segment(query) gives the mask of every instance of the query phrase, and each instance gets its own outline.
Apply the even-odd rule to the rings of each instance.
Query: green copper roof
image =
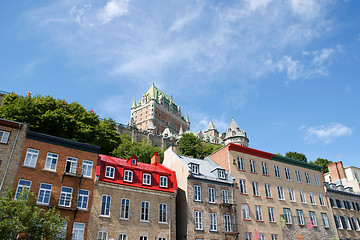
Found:
[[[305,168],[310,169],[321,172],[322,168],[323,167],[313,164],[312,164],[305,162],[292,159],[285,157],[279,155],[273,154],[272,160],[289,164]]]

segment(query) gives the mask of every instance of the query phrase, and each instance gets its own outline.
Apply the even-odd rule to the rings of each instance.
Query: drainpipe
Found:
[[[172,210],[171,206],[171,202],[173,197],[173,194],[171,193],[169,201],[169,214],[170,212],[169,216],[170,214],[169,221],[169,240],[171,240],[171,216],[172,218],[171,214]]]
[[[11,159],[15,148],[18,137],[21,127],[24,124],[20,123],[19,122],[19,127],[17,133],[12,149],[10,155],[7,165],[2,181],[0,187],[0,192],[2,191],[3,183],[4,185],[5,178],[7,174],[8,169],[10,164]]]

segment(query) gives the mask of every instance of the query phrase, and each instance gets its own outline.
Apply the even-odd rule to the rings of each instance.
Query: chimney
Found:
[[[345,170],[344,169],[343,165],[341,161],[340,161],[328,165],[328,167],[330,175],[331,182],[333,182],[346,178]]]
[[[153,156],[151,158],[151,164],[158,163],[160,163],[160,154],[159,156],[158,152],[155,152]]]
[[[340,161],[336,163],[339,174],[340,179],[346,179],[346,176],[345,171],[343,165],[341,161]]]

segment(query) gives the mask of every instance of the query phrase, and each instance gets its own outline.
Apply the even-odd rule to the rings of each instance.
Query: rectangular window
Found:
[[[124,181],[128,182],[132,182],[133,180],[133,172],[130,170],[125,170],[124,173]]]
[[[72,236],[72,240],[83,240],[84,238],[85,223],[80,223],[74,222]]]
[[[321,194],[319,194],[319,201],[321,206],[325,206],[324,196]]]
[[[237,157],[238,170],[244,171],[245,169],[244,170],[244,165],[243,158],[239,157]]]
[[[199,165],[197,164],[190,163],[192,164],[190,164],[191,172],[195,174],[199,174]]]
[[[90,177],[92,176],[93,162],[91,162],[93,161],[83,160],[82,171],[82,175],[86,177]]]
[[[329,227],[329,221],[326,213],[321,213],[321,214],[323,225],[326,229],[327,228]],[[358,230],[357,228],[356,230]],[[357,224],[357,221],[356,222]]]
[[[124,233],[120,233],[118,239],[119,240],[128,240],[127,236],[128,235]]]
[[[252,240],[252,234],[250,233],[245,233],[245,240]]]
[[[98,234],[97,240],[107,240],[108,234],[106,231],[99,231]]]
[[[123,198],[121,201],[120,218],[121,219],[129,219],[129,215],[130,201],[129,199]]]
[[[247,194],[246,185],[246,180],[240,179],[239,181],[240,189],[240,193],[243,194]]]
[[[285,168],[285,176],[287,180],[291,180],[291,178],[290,169],[286,167]]]
[[[262,169],[263,175],[267,175],[266,176],[268,175],[268,170],[267,163],[263,162],[262,163]]]
[[[289,188],[289,197],[290,201],[295,202],[296,201],[295,198],[294,189],[293,188]]]
[[[318,175],[316,174],[314,174],[314,176],[315,182],[317,186],[320,186],[320,180]]]
[[[78,158],[71,157],[67,157],[66,165],[65,170],[66,173],[76,173],[77,159]]]
[[[229,194],[228,190],[221,190],[222,194],[222,199],[223,203],[228,204],[229,202]]]
[[[305,172],[305,176],[307,184],[311,184],[310,174],[307,172]]]
[[[168,187],[168,177],[164,176],[160,176],[160,187],[166,187],[164,188]]]
[[[0,143],[5,143],[5,145],[8,141],[10,134],[10,132],[2,131],[0,131]]]
[[[58,154],[51,153],[47,153],[47,156],[45,164],[44,169],[55,171],[56,171],[57,162],[58,160]]]
[[[265,184],[265,188],[266,198],[272,198],[271,190],[270,185],[271,184]]]
[[[334,215],[334,219],[335,223],[337,229],[343,229],[343,228],[340,216],[336,215]]]
[[[249,205],[247,204],[242,204],[242,211],[243,219],[248,220],[250,220],[249,209]]]
[[[285,200],[284,196],[283,187],[282,186],[278,186],[277,188],[278,190],[278,194],[279,200]]]
[[[209,196],[209,203],[215,203],[216,199],[215,198],[215,188],[208,188]]]
[[[39,191],[37,203],[40,204],[48,205],[49,203],[52,189],[52,185],[51,184],[41,183],[40,185],[40,189]]]
[[[226,178],[225,174],[225,170],[219,169],[218,172],[218,177],[221,179],[225,179]]]
[[[311,211],[309,211],[309,217],[311,221],[314,226],[317,226],[317,221],[316,217],[315,212]]]
[[[340,217],[344,228],[348,230],[351,230],[350,222],[348,217],[346,216],[342,216]]]
[[[143,173],[143,179],[142,183],[145,185],[151,185],[151,174],[145,173]]]
[[[305,194],[303,190],[299,190],[300,198],[300,202],[302,203],[306,203],[306,201]]]
[[[143,221],[149,221],[149,209],[150,203],[147,201],[142,201],[141,204],[141,211],[140,220]]]
[[[61,206],[70,207],[71,205],[72,192],[72,188],[70,187],[64,187],[64,185],[61,189],[61,192],[59,200],[59,206]]]
[[[298,223],[299,225],[303,225],[305,224],[304,215],[302,210],[297,209],[296,211]]]
[[[167,205],[165,204],[159,204],[159,222],[162,223],[167,223]]]
[[[301,182],[300,183],[302,182],[301,175],[299,170],[295,170],[296,178],[297,182]]]
[[[110,212],[111,200],[111,196],[107,195],[102,195],[102,200],[101,211],[100,215],[103,216],[110,216]]]
[[[21,191],[22,193],[23,189],[27,189],[25,190],[30,191],[31,183],[31,181],[30,180],[26,180],[20,179],[18,185],[15,196],[15,199],[17,199]]]
[[[107,166],[105,170],[105,177],[114,179],[115,173],[115,168],[111,166]]]
[[[195,211],[195,230],[203,230],[203,217],[202,212],[198,211]]]
[[[265,240],[265,234],[263,233],[259,233],[259,238],[257,239],[261,240]]]
[[[360,229],[359,225],[359,221],[358,218],[354,217],[351,218],[351,219],[353,227],[354,227],[354,230],[359,231]],[[322,216],[324,225],[324,227],[329,227],[329,225],[326,226],[324,222],[324,219],[323,214],[325,214],[326,218],[327,218],[327,217],[326,213],[322,213],[321,212]]]
[[[278,165],[274,165],[274,170],[276,179],[277,178],[281,178],[279,166]]]
[[[89,190],[79,189],[78,197],[77,206],[79,209],[87,209],[89,197]]]
[[[201,186],[197,185],[194,185],[194,201],[198,201],[201,202],[202,200],[202,190]]]
[[[210,231],[215,231],[219,230],[217,228],[217,214],[215,213],[210,213]]]
[[[262,213],[261,208],[261,206],[255,206],[256,217],[256,221],[263,221]]]
[[[250,172],[252,173],[256,173],[256,169],[255,160],[251,160],[249,161],[250,163]]]
[[[285,208],[283,209],[284,211],[284,219],[286,224],[292,224],[292,219],[291,210],[289,208]]]
[[[278,235],[276,234],[271,234],[271,240],[278,240]]]
[[[231,219],[231,215],[226,214],[225,213],[224,218],[225,232],[232,232]]]
[[[148,237],[143,235],[142,234],[139,238],[139,240],[148,240]]]
[[[39,150],[35,150],[35,149],[28,148],[27,151],[24,163],[25,166],[36,167],[37,160],[38,158]]]
[[[275,208],[269,207],[268,206],[268,210],[269,222],[275,222],[274,209]]]
[[[253,190],[253,195],[256,196],[260,196],[259,193],[258,183],[257,182],[253,182],[252,184]]]
[[[316,205],[315,197],[313,193],[314,192],[309,192],[310,202],[312,205]]]

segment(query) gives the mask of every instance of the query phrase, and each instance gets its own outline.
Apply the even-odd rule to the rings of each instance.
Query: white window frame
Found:
[[[51,198],[52,184],[44,183],[40,183],[40,187],[37,200],[37,204],[44,205],[49,205],[50,199]],[[47,202],[46,200],[47,198]]]
[[[311,181],[309,172],[305,172],[305,176],[307,184],[311,184]]]
[[[56,171],[57,164],[58,160],[58,154],[53,153],[49,152],[47,154],[46,161],[44,167],[45,170]],[[55,164],[54,162],[55,160]]]
[[[39,150],[30,148],[28,148],[27,151],[24,162],[24,166],[27,166],[35,168],[36,166],[39,153]]]
[[[268,207],[268,210],[269,222],[273,222],[271,223],[275,222],[275,218],[274,209],[273,207]]]
[[[319,201],[321,206],[325,206],[325,201],[324,196],[325,195],[319,194]]]
[[[290,169],[287,167],[285,167],[285,175],[286,179],[290,181],[291,180],[291,176]]]
[[[78,197],[77,206],[79,209],[87,210],[88,209],[89,193],[91,191],[84,189],[79,189],[78,193]]]
[[[256,221],[263,221],[262,210],[261,212],[261,207],[260,205],[256,205],[255,208],[256,217]]]
[[[74,222],[73,227],[72,236],[72,240],[83,240],[84,238],[85,227],[85,223]]]
[[[313,211],[309,211],[309,217],[312,222],[312,225],[316,227],[318,226],[315,212]]]
[[[143,173],[143,177],[142,184],[145,185],[151,185],[151,174],[147,173]]]
[[[106,231],[98,231],[98,233],[97,240],[107,240],[108,238],[108,232]]]
[[[195,211],[194,216],[195,216],[194,218],[195,226],[195,230],[203,230],[203,213],[200,211]]]
[[[309,192],[309,196],[311,205],[316,205],[316,202],[315,197],[313,192]]]
[[[139,238],[139,240],[148,240],[148,237],[145,235],[140,235]]]
[[[68,173],[76,174],[74,173],[76,173],[77,163],[78,159],[73,157],[67,156],[65,168],[65,172]],[[68,171],[66,171],[67,169],[68,163],[70,163]]]
[[[264,184],[265,188],[266,198],[272,198],[271,187],[271,185],[269,184]]]
[[[213,212],[211,212],[210,214],[209,212],[210,224],[210,231],[218,231],[217,220],[217,214]]]
[[[237,164],[238,170],[244,171],[245,170],[244,166],[244,162],[242,157],[237,157]]]
[[[11,133],[6,131],[0,130],[0,131],[0,143],[7,144],[9,139],[10,134]]]
[[[285,198],[283,188],[282,186],[277,186],[279,200],[285,200]]]
[[[168,177],[166,176],[160,176],[160,187],[167,188],[168,186]]]
[[[314,174],[314,176],[315,182],[317,186],[320,186],[320,180],[318,175],[316,174]]]
[[[301,203],[306,203],[304,204],[308,203],[306,201],[305,192],[303,190],[299,190],[300,200]]]
[[[115,175],[115,168],[112,166],[106,166],[105,173],[105,177],[108,178],[114,179]]]
[[[225,232],[232,232],[231,216],[230,214],[225,214],[223,215],[224,219],[224,224]]]
[[[271,234],[271,240],[278,240],[278,235],[276,234]]]
[[[23,191],[23,188],[26,188],[28,192],[29,191],[30,191],[31,186],[32,182],[32,181],[24,179],[19,179],[19,180],[16,192],[14,199],[16,200],[18,197],[21,191]]]
[[[240,193],[243,194],[247,194],[246,184],[246,180],[244,179],[239,179],[239,183]]]
[[[345,229],[350,230],[351,230],[351,226],[349,217],[347,216],[343,216],[346,222],[347,228]]]
[[[133,171],[129,170],[124,170],[124,181],[127,182],[133,182]]]
[[[287,189],[289,190],[289,200],[292,202],[296,202],[294,191],[294,189],[292,188]]]
[[[260,196],[259,189],[259,187],[258,182],[252,182],[253,194],[255,196]]]
[[[226,170],[220,169],[218,171],[218,175],[219,179],[225,179],[226,178],[225,171]]]
[[[281,178],[281,176],[280,169],[278,165],[274,165],[274,169],[275,177],[277,178]]]
[[[128,235],[124,233],[119,233],[118,238],[118,240],[127,240],[127,237]]]
[[[325,228],[329,228],[330,227],[329,222],[329,221],[328,217],[326,213],[321,213],[321,217],[322,219],[323,225]],[[358,223],[356,220],[357,226],[358,227],[359,227]],[[355,229],[358,230],[360,229]]]
[[[193,174],[199,174],[199,165],[197,164],[191,163],[190,165],[190,169]]]
[[[199,185],[194,185],[194,201],[199,202],[203,201],[202,200],[202,187]]]
[[[148,221],[150,221],[149,214],[150,206],[150,202],[146,201],[142,201],[141,204],[141,206],[140,211],[141,209],[140,216],[140,221],[150,222]]]
[[[250,166],[250,173],[257,173],[256,169],[256,165],[255,160],[249,160]]]
[[[249,205],[247,204],[242,204],[242,213],[243,219],[248,220],[250,220]]]
[[[261,163],[262,165],[262,169],[263,175],[268,176],[268,168],[267,163],[263,162]]]
[[[65,207],[69,207],[71,206],[72,196],[73,188],[65,186],[62,186],[58,205],[61,206]],[[70,192],[67,191],[70,190]],[[69,202],[68,203],[68,204],[65,203]]]
[[[299,226],[300,225],[305,225],[305,220],[303,212],[304,211],[300,209],[296,209],[297,218]]]
[[[91,178],[92,176],[93,162],[88,160],[83,160],[82,167],[82,175],[85,177]]]
[[[102,195],[102,199],[100,212],[100,216],[105,217],[110,217],[111,211],[110,213],[111,203],[111,196],[109,195],[104,195],[106,194]]]
[[[338,215],[334,215],[335,220],[334,218],[335,222],[338,222],[339,226],[337,229],[344,229],[341,219],[342,218]]]
[[[126,198],[122,198],[121,201],[120,215],[120,219],[123,219],[128,220],[130,216],[130,200]]]
[[[245,235],[245,240],[252,240],[252,233],[248,232],[246,232]]]
[[[210,187],[208,188],[209,198],[209,203],[215,203],[216,201],[216,199],[215,188]]]
[[[225,204],[229,204],[229,191],[224,189],[221,190],[222,196],[222,202]]]
[[[159,206],[159,223],[167,223],[167,204],[163,203],[160,203]]]
[[[301,174],[299,170],[295,170],[296,178],[297,182],[301,183],[302,181]]]
[[[283,209],[284,213],[284,219],[286,224],[292,224],[292,220],[291,209],[289,208],[285,208]]]

